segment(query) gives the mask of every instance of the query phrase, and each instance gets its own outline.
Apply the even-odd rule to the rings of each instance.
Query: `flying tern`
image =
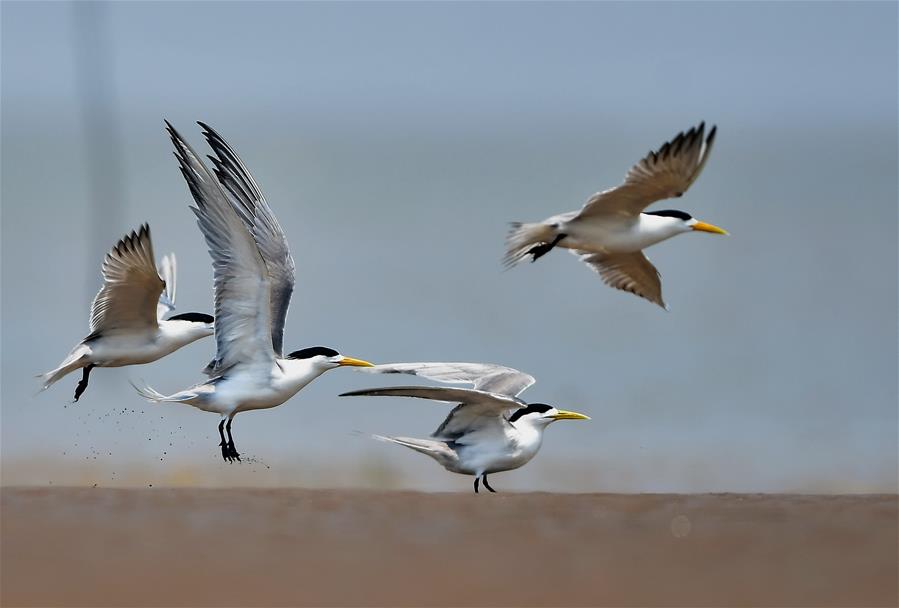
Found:
[[[149,226],[145,223],[137,231],[125,236],[106,254],[102,267],[103,285],[93,301],[90,320],[90,334],[82,340],[56,368],[39,376],[43,382],[41,390],[45,390],[70,372],[82,369],[82,377],[75,388],[74,399],[76,403],[87,388],[91,371],[96,367],[116,367],[147,363],[157,360],[190,343],[213,334],[213,317],[202,313],[184,313],[163,320],[164,315],[175,309],[176,261],[174,254],[164,256],[157,270]]]
[[[275,407],[284,403],[310,382],[326,371],[341,366],[372,367],[369,362],[344,356],[328,347],[305,348],[283,355],[283,331],[294,283],[294,265],[285,235],[257,184],[234,150],[211,128],[200,122],[205,138],[217,156],[211,158],[215,168],[211,172],[168,121],[167,126],[181,170],[196,204],[193,210],[212,257],[214,274],[216,356],[204,371],[211,379],[166,397],[148,386],[135,387],[142,396],[153,402],[180,402],[222,416],[218,426],[222,457],[227,461],[240,460],[231,431],[232,420],[238,412]]]
[[[488,483],[487,474],[515,469],[524,465],[534,457],[541,446],[545,427],[558,420],[589,420],[588,416],[541,403],[527,403],[517,397],[536,381],[532,376],[510,368],[492,364],[431,362],[375,365],[369,371],[381,373],[403,373],[447,383],[464,383],[473,385],[473,389],[417,386],[401,386],[358,390],[345,393],[340,396],[390,396],[413,397],[457,404],[429,439],[374,435],[376,439],[398,444],[430,456],[450,472],[474,476],[474,492],[478,493],[480,480],[491,493],[495,491]]]
[[[627,173],[624,183],[614,188],[594,194],[580,210],[560,214],[536,223],[513,223],[506,242],[507,250],[504,261],[508,268],[529,256],[535,261],[556,247],[568,249],[597,272],[604,282],[614,288],[630,292],[667,309],[662,294],[660,274],[644,254],[643,249],[682,233],[697,231],[727,235],[725,230],[694,218],[688,213],[676,210],[644,211],[652,203],[670,198],[681,197],[700,175],[715,141],[716,126],[704,137],[706,126],[702,123],[686,132],[682,132],[655,151],[651,151]]]

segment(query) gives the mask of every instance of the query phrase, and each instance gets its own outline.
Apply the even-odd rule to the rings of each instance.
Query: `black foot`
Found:
[[[479,482],[480,478],[478,477],[476,477],[474,481],[474,491],[476,494],[479,493]]]
[[[485,474],[482,479],[483,479],[483,483],[484,487],[488,489],[491,493],[495,493],[496,491],[488,484],[487,475]]]
[[[240,455],[236,450],[231,431],[232,420],[228,418],[226,426],[226,422],[223,418],[218,427],[221,439],[220,447],[222,448],[222,458],[229,463],[235,461],[233,460],[241,461]],[[224,430],[227,430],[228,438],[226,442]]]
[[[221,441],[219,445],[222,449],[222,458],[227,462],[233,462],[233,457],[231,456],[228,442],[225,440],[224,431],[225,420],[223,418],[218,426],[218,428],[220,435]]]
[[[83,372],[82,379],[78,383],[75,390],[73,403],[77,403],[80,397],[84,392],[88,385],[90,372],[96,366],[93,364],[89,364],[83,368]]]
[[[558,234],[551,243],[542,243],[531,248],[527,253],[533,256],[532,263],[536,261],[536,260],[550,252],[559,242],[568,235],[563,234]]]
[[[234,460],[241,461],[240,454],[237,452],[232,439],[232,441],[227,442],[226,449],[227,449],[229,458]]]

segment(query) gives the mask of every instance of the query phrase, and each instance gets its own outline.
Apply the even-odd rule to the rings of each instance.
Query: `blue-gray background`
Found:
[[[140,377],[167,393],[195,382],[214,345],[207,339],[144,368],[98,369],[81,404],[67,405],[78,377],[72,375],[37,397],[35,373],[52,368],[85,333],[102,254],[122,234],[146,220],[152,225],[157,256],[174,249],[179,257],[178,310],[211,311],[211,268],[161,122],[167,117],[200,149],[199,118],[215,126],[244,156],[287,232],[297,264],[297,287],[287,323],[287,348],[323,344],[377,362],[412,360],[466,360],[504,363],[538,376],[527,397],[590,413],[593,422],[555,424],[533,464],[494,480],[503,489],[654,491],[897,491],[897,7],[896,3],[254,4],[109,3],[2,3],[2,482],[30,483],[372,486],[468,489],[468,481],[444,472],[421,455],[368,440],[353,431],[425,435],[439,423],[447,407],[413,400],[337,399],[339,392],[385,381],[343,369],[328,373],[282,407],[236,418],[240,451],[262,462],[229,466],[218,461],[215,416],[177,405],[151,406],[137,398],[127,380]],[[731,238],[689,234],[649,250],[662,272],[670,313],[608,287],[563,251],[506,273],[499,264],[506,224],[576,208],[594,191],[614,185],[644,152],[702,119],[719,125],[718,143],[702,177],[676,207],[731,230]]]

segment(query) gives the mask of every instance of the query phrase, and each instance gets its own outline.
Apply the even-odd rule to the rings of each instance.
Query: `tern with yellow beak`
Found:
[[[340,355],[337,351],[324,347],[305,348],[283,356],[283,331],[294,283],[294,263],[283,231],[255,181],[232,148],[211,128],[201,123],[206,138],[215,153],[213,174],[171,125],[167,123],[181,170],[196,204],[193,209],[213,260],[214,285],[216,356],[206,369],[210,380],[169,396],[163,395],[148,386],[135,387],[142,396],[153,402],[178,402],[221,415],[219,430],[222,457],[227,461],[240,460],[231,432],[232,420],[237,413],[250,410],[271,408],[282,404],[325,371],[342,366],[371,367],[369,362]]]
[[[392,396],[411,397],[458,404],[429,439],[374,435],[376,439],[398,444],[430,456],[450,472],[474,476],[474,492],[478,493],[480,481],[491,492],[496,492],[488,483],[487,474],[516,469],[526,464],[535,456],[542,444],[544,429],[556,420],[589,420],[588,416],[540,403],[527,403],[517,397],[536,381],[532,376],[510,368],[492,364],[431,362],[389,364],[374,366],[369,371],[380,373],[403,373],[447,383],[473,384],[473,389],[439,387],[405,386],[365,389],[345,393],[340,396]]]
[[[725,230],[695,219],[688,213],[676,210],[644,211],[652,203],[666,199],[681,197],[698,177],[707,161],[715,139],[716,126],[705,136],[705,124],[681,133],[645,157],[629,170],[622,185],[593,195],[580,210],[556,215],[537,223],[513,223],[506,242],[507,250],[504,262],[508,268],[529,256],[535,261],[556,247],[568,249],[597,272],[604,282],[614,288],[627,291],[668,309],[663,299],[659,272],[643,253],[643,249],[682,233],[698,231],[725,235]]]

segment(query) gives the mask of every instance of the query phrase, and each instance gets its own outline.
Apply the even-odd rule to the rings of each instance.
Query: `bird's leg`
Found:
[[[224,460],[229,462],[233,461],[231,457],[228,450],[228,444],[225,438],[224,433],[224,426],[226,421],[223,417],[218,426],[218,428],[221,440],[220,445],[222,452],[223,461]]]
[[[222,456],[224,460],[230,462],[232,459],[228,451],[228,445],[225,439],[224,432],[225,419],[223,417],[218,426],[219,434],[220,432],[221,441],[220,445],[222,450]]]
[[[487,475],[485,473],[482,478],[484,487],[488,489],[491,493],[495,493],[496,492],[488,483]]]
[[[75,390],[74,397],[74,402],[78,402],[80,397],[86,389],[88,385],[90,372],[96,365],[92,363],[82,368],[83,372],[82,379],[78,383]]]
[[[476,494],[479,493],[479,483],[480,477],[476,477],[474,481],[474,491]]]
[[[527,253],[533,256],[532,261],[533,262],[548,253],[562,240],[568,235],[559,233],[551,243],[542,243],[531,248]]]
[[[229,455],[232,458],[241,461],[240,455],[236,450],[233,439],[231,431],[232,418],[229,418],[227,422],[226,428],[228,436],[228,442],[227,446]]]

